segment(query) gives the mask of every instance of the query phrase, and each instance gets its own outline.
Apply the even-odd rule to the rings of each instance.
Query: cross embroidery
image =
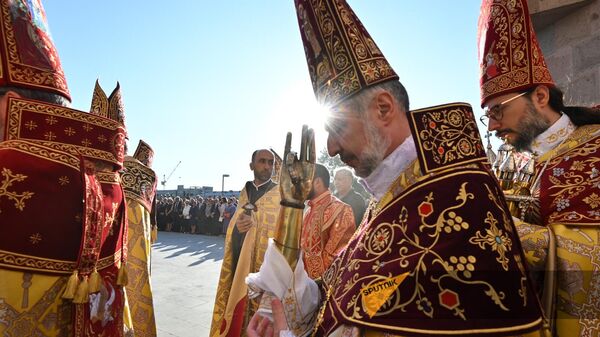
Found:
[[[59,122],[58,121],[54,116],[48,116],[45,120],[49,125],[53,125]]]
[[[77,132],[71,127],[67,127],[64,131],[66,135],[71,136],[75,134]]]
[[[86,138],[82,140],[81,144],[86,147],[89,147],[91,145],[91,141],[88,139]]]
[[[97,136],[99,137],[97,138],[100,143],[104,143],[107,139],[104,135],[99,135],[101,136]]]
[[[87,123],[86,122],[83,126],[83,129],[88,132],[92,130],[93,128],[92,126]]]
[[[59,178],[59,183],[61,186],[65,186],[66,185],[70,183],[68,182],[70,182],[68,177],[66,176],[62,176],[60,177]]]
[[[42,240],[42,237],[40,233],[34,233],[36,234],[32,234],[29,238],[31,243],[35,245],[36,244]]]
[[[32,120],[28,121],[25,125],[27,129],[31,131],[32,130],[33,130],[37,128],[37,124]]]
[[[104,228],[110,227],[108,236],[114,235],[113,234],[113,230],[114,226],[113,225],[116,215],[116,214],[119,204],[114,202],[112,204],[112,209],[111,213],[107,212],[105,216],[105,221]]]
[[[20,174],[12,174],[11,170],[7,168],[3,168],[2,172],[3,180],[0,184],[0,197],[5,197],[15,202],[15,206],[18,210],[22,211],[25,206],[25,200],[30,199],[35,193],[27,191],[19,193],[14,191],[9,191],[8,188],[11,187],[14,182],[20,182],[26,180],[27,176]]]
[[[49,131],[44,134],[44,138],[49,141],[52,141],[56,139],[56,135],[51,131]]]

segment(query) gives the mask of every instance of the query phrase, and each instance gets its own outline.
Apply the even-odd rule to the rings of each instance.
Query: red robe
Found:
[[[335,257],[347,244],[355,230],[354,217],[350,206],[342,202],[328,191],[327,191],[308,202],[309,208],[303,222],[301,241],[301,246],[303,253],[303,258],[304,266],[309,276],[313,279],[319,278],[330,265]]]
[[[0,312],[10,312],[6,325],[0,324],[0,334],[10,336],[52,336],[57,333],[68,334],[76,337],[94,335],[123,336],[124,290],[117,280],[125,253],[126,223],[124,198],[117,170],[123,158],[120,140],[124,137],[124,128],[117,122],[68,108],[22,99],[10,99],[8,108],[7,141],[0,142]],[[73,296],[64,296],[70,278],[85,303],[73,303]],[[99,291],[90,291],[83,286],[92,278],[95,269],[100,276]],[[109,146],[99,140],[101,134],[113,144]]]

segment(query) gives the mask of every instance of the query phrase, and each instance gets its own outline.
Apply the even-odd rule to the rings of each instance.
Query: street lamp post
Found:
[[[229,174],[223,174],[222,177],[222,187],[221,194],[223,197],[224,193],[224,179],[227,177],[229,177]]]

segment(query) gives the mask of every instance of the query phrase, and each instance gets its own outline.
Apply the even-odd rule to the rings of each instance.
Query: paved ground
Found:
[[[196,235],[165,232],[159,232],[157,243],[153,244],[152,281],[158,337],[204,337],[209,335],[214,299],[223,255],[224,237]]]

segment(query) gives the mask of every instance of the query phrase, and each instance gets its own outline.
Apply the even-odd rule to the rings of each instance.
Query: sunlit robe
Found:
[[[345,247],[355,230],[354,217],[350,206],[342,202],[328,191],[327,191],[308,202],[309,207],[304,218],[301,241],[302,254],[305,268],[309,276],[314,279],[321,277],[323,273],[329,266],[337,253]]]
[[[537,223],[518,222],[517,226],[526,258],[532,270],[542,274],[547,265],[550,230],[554,235],[556,258],[555,262],[556,274],[548,274],[544,277],[556,277],[557,285],[555,291],[551,292],[554,297],[554,309],[551,314],[556,318],[556,330],[559,336],[595,336],[600,334],[600,325],[596,323],[600,315],[600,234],[600,158],[597,153],[600,149],[600,124],[575,127],[565,113],[559,121],[537,138],[533,144],[533,149],[540,154],[536,168],[540,182],[539,189],[533,193],[539,200],[539,206],[529,210],[529,218],[538,218]]]
[[[153,221],[151,215],[156,189],[156,175],[151,169],[132,157],[126,156],[124,164],[125,168],[121,175],[126,198],[127,209],[128,231],[128,261],[126,265],[129,279],[126,289],[130,312],[135,336],[156,336],[156,328],[151,285],[150,281],[151,267],[151,237]]]
[[[267,244],[267,239],[275,236],[275,228],[280,206],[280,193],[277,185],[265,193],[255,204],[257,208],[256,212],[252,211],[251,215],[255,224],[246,232],[238,261],[233,261],[232,242],[232,236],[237,219],[243,211],[242,206],[248,203],[248,195],[246,187],[241,192],[238,207],[230,222],[226,235],[223,262],[216,296],[210,335],[211,337],[222,336],[238,337],[247,335],[245,330],[249,320],[258,308],[258,299],[249,299],[245,279],[249,273],[258,271],[262,263]]]

